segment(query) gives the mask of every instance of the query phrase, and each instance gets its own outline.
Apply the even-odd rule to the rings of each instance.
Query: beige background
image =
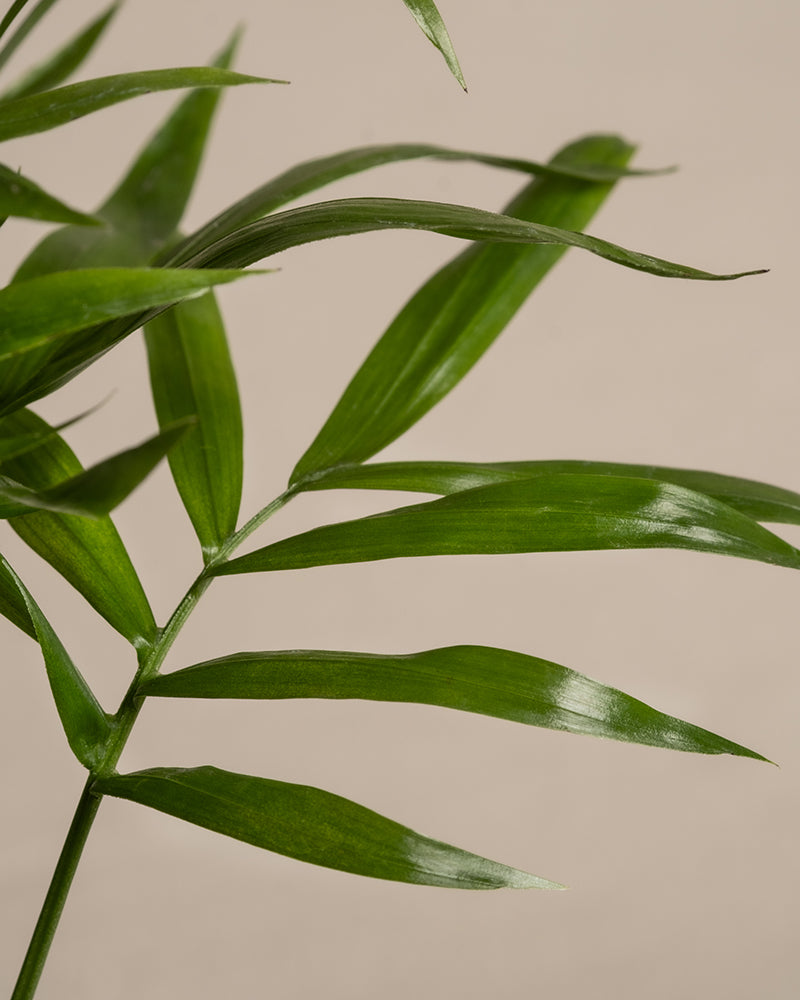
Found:
[[[41,999],[274,997],[283,1000],[433,997],[664,1000],[675,996],[783,1000],[797,996],[798,863],[797,606],[800,576],[756,563],[663,551],[397,561],[219,582],[170,658],[170,667],[237,649],[308,647],[409,651],[458,641],[502,645],[557,660],[763,752],[782,768],[729,758],[705,758],[584,739],[423,707],[317,703],[148,705],[123,761],[124,768],[205,763],[329,788],[440,838],[570,884],[569,893],[459,893],[365,880],[279,858],[119,801],[103,804],[41,986]],[[293,81],[290,88],[241,89],[228,95],[190,214],[193,225],[297,160],[364,143],[419,140],[539,159],[586,131],[617,131],[641,143],[641,165],[681,164],[678,175],[624,183],[591,229],[622,244],[718,271],[770,266],[771,274],[728,285],[660,281],[573,251],[454,395],[385,453],[386,457],[494,460],[550,457],[646,461],[731,472],[799,489],[796,300],[798,7],[789,0],[744,4],[721,0],[441,3],[471,87],[464,97],[398,0],[372,2],[138,1],[127,5],[86,73],[204,62],[239,20],[247,23],[239,67]],[[387,233],[286,253],[281,272],[223,291],[246,417],[246,516],[276,494],[358,363],[407,296],[458,245],[430,234]],[[0,753],[4,798],[0,993],[10,988],[83,779],[64,744],[34,645],[6,629]],[[5,159],[81,207],[93,208],[174,98],[151,97],[9,147]],[[154,429],[138,336],[38,409],[59,420],[115,392],[100,413],[69,437],[86,463],[144,437]],[[198,567],[194,541],[163,469],[120,509],[117,520],[162,621]],[[126,647],[15,541],[2,543],[109,708],[116,704],[132,670]],[[520,179],[478,167],[418,162],[365,175],[320,195],[378,194],[430,198],[500,208]],[[324,494],[302,499],[256,538],[259,543],[300,528],[404,502],[406,497]],[[29,48],[42,52],[100,7],[84,0],[58,6]],[[44,229],[9,222],[2,233],[4,275]]]

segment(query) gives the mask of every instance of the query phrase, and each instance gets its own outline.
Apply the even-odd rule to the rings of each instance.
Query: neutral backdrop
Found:
[[[798,996],[798,768],[797,573],[751,562],[670,551],[405,560],[220,581],[170,656],[169,668],[235,650],[304,647],[405,652],[458,642],[500,645],[556,660],[763,752],[781,767],[724,757],[700,757],[575,737],[432,708],[358,703],[148,703],[122,767],[207,764],[325,787],[441,839],[568,884],[571,891],[470,893],[398,885],[322,870],[251,848],[121,801],[103,803],[41,985],[41,999],[274,997],[283,1000],[554,998],[785,1000]],[[227,94],[188,219],[191,227],[298,160],[364,144],[416,140],[540,160],[584,132],[613,130],[639,143],[641,166],[681,165],[676,175],[621,183],[590,229],[615,242],[714,271],[771,267],[768,275],[720,285],[659,280],[572,250],[454,394],[387,451],[384,457],[489,460],[580,458],[671,464],[727,472],[800,489],[797,311],[798,5],[790,0],[679,0],[667,5],[628,0],[441,2],[470,87],[465,97],[399,0],[274,3],[252,0],[139,0],[124,7],[84,75],[206,62],[240,21],[246,24],[239,68],[292,81],[289,87],[241,88]],[[430,234],[382,233],[285,253],[280,271],[221,292],[240,380],[246,424],[246,517],[278,492],[359,362],[411,292],[460,245]],[[3,797],[0,994],[12,984],[84,777],[66,749],[35,645],[5,628],[0,740]],[[81,208],[94,208],[176,98],[159,94],[8,147],[4,159]],[[69,440],[88,464],[154,431],[139,335],[36,409],[59,421],[114,393],[97,415],[71,430]],[[196,543],[163,468],[114,515],[162,622],[199,567]],[[109,709],[115,707],[133,668],[127,647],[38,560],[5,534],[2,544]],[[437,199],[500,209],[521,178],[476,166],[419,162],[364,174],[318,197],[370,194]],[[303,498],[255,537],[255,545],[309,526],[412,501],[408,495],[327,494]],[[100,9],[99,2],[59,4],[26,49],[39,57]],[[1,235],[3,277],[45,231],[41,225],[8,222]]]

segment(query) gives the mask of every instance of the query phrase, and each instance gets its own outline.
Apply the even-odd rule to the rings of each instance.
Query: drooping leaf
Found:
[[[196,429],[170,452],[169,461],[174,480],[207,558],[215,554],[222,543],[235,531],[241,497],[243,475],[242,418],[237,385],[222,318],[212,292],[197,299],[181,304],[147,324],[145,331],[151,382],[159,423],[162,427],[189,416],[196,419]]]
[[[52,693],[70,747],[80,763],[90,770],[101,762],[111,730],[110,722],[82,675],[75,665],[47,619],[22,582],[4,558],[0,556],[3,570],[14,580],[35,628],[36,637],[41,647]]]
[[[96,226],[100,224],[97,218],[73,209],[49,194],[34,182],[0,163],[0,214],[6,217],[21,217],[53,222],[69,223],[81,226]]]
[[[183,421],[166,427],[160,433],[137,446],[119,453],[68,479],[45,490],[32,490],[0,474],[0,518],[8,518],[36,510],[45,510],[95,518],[108,514],[117,506],[144,480],[167,453],[193,425],[195,421]]]
[[[535,161],[456,150],[428,144],[391,144],[356,148],[300,163],[272,179],[232,205],[168,251],[159,262],[173,266],[183,263],[219,239],[307,194],[333,182],[381,165],[422,158],[475,162],[501,169],[511,170],[543,177],[563,177],[585,181],[607,183],[623,177],[650,175],[669,171],[629,169],[619,163],[604,162],[598,150],[595,160],[555,158],[546,164]],[[620,140],[606,138],[604,142],[620,144]],[[629,156],[632,147],[625,146]]]
[[[232,574],[426,555],[484,554],[670,547],[742,557],[800,569],[800,551],[747,517],[712,498],[674,485],[651,480],[609,476],[557,474],[475,488],[432,501],[333,525],[322,526],[275,543],[215,567],[214,574]]]
[[[119,0],[62,46],[45,61],[36,66],[27,73],[15,84],[0,95],[2,101],[28,96],[56,87],[77,70],[91,52],[113,17],[119,7]]]
[[[205,828],[288,857],[360,875],[415,884],[468,889],[521,888],[563,888],[557,884],[423,836],[352,801],[317,788],[225,771],[212,766],[189,768],[154,768],[130,774],[99,778],[93,785],[94,791],[137,802]]]
[[[404,2],[425,34],[441,53],[452,74],[466,92],[467,87],[453,46],[444,22],[433,0],[404,0]]]
[[[144,309],[162,308],[182,299],[200,294],[215,285],[236,280],[243,275],[237,271],[130,268],[95,268],[77,271],[59,272],[15,283],[0,291],[0,412],[9,412],[41,384],[43,368],[70,349],[74,340],[70,335],[88,330],[86,349],[95,356],[108,348],[98,324],[112,318],[138,314]]]
[[[800,525],[800,494],[762,482],[710,472],[662,466],[575,460],[543,460],[495,463],[445,462],[403,462],[342,466],[318,474],[303,482],[302,490],[344,489],[374,489],[431,493],[445,495],[481,486],[559,473],[618,476],[651,479],[675,484],[715,498],[755,520]]]
[[[221,93],[220,88],[202,88],[186,96],[142,149],[124,178],[95,214],[107,224],[102,230],[89,231],[70,226],[50,234],[34,248],[16,272],[15,281],[57,271],[88,267],[144,266],[165,243],[172,241],[194,185],[211,124]],[[218,68],[229,68],[239,37],[235,35],[214,62]]]
[[[115,75],[76,83],[43,93],[17,99],[0,104],[0,141],[6,140],[49,130],[123,101],[152,92],[186,88],[231,86],[253,83],[271,83],[284,82],[208,67],[181,68],[144,71]]]
[[[59,0],[40,0],[27,15],[12,35],[0,50],[0,69],[4,66],[37,24],[55,4]],[[0,37],[6,29],[25,5],[25,2],[13,4],[0,26]]]
[[[0,614],[15,625],[32,638],[38,641],[35,627],[29,613],[27,605],[22,596],[17,585],[15,576],[8,565],[4,557],[0,556]]]
[[[157,630],[149,604],[126,550],[110,518],[106,516],[96,520],[43,511],[38,511],[8,520],[9,524],[24,541],[74,586],[110,625],[138,648],[153,641]],[[55,433],[46,436],[38,447],[4,465],[4,473],[34,490],[46,489],[83,472],[82,466],[64,440]],[[50,429],[45,421],[29,411],[18,411],[4,419],[0,425],[4,434],[21,435]]]
[[[760,754],[652,708],[630,696],[556,663],[505,649],[460,645],[400,656],[316,650],[294,650],[270,652],[244,652],[203,662],[144,682],[138,693],[158,697],[266,699],[308,698],[355,699],[426,704],[475,713],[546,728],[690,752],[731,754],[765,760]]]

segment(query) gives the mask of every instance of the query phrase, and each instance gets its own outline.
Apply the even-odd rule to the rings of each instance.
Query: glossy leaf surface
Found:
[[[313,787],[240,774],[205,766],[193,768],[159,768],[100,779],[93,786],[97,792],[129,799],[219,833],[289,857],[330,868],[367,876],[415,884],[468,889],[521,888],[562,888],[559,885],[431,839],[340,796]]]
[[[109,624],[137,647],[152,641],[156,632],[156,625],[148,602],[126,550],[110,518],[106,516],[95,520],[57,513],[38,511],[10,519],[9,524],[24,541],[75,587]],[[47,489],[82,472],[82,466],[64,440],[57,434],[46,436],[40,446],[3,465],[4,474],[35,490]],[[19,411],[3,419],[0,425],[4,434],[25,434],[48,430],[46,422],[29,411]]]
[[[211,556],[236,528],[243,482],[242,421],[238,390],[222,319],[214,295],[210,293],[197,299],[183,303],[147,324],[145,331],[151,382],[159,423],[163,427],[186,417],[195,418],[196,428],[170,452],[169,461],[174,480],[206,556]]]
[[[404,0],[404,2],[425,34],[441,53],[450,71],[466,92],[466,84],[458,60],[448,32],[440,13],[433,0]]]
[[[342,488],[406,491],[446,495],[482,486],[560,473],[619,476],[651,479],[675,484],[715,498],[755,520],[800,525],[800,494],[762,482],[710,472],[662,466],[573,460],[544,460],[497,463],[441,462],[405,462],[342,466],[319,474],[303,483],[303,490]]]
[[[167,453],[193,425],[185,420],[180,424],[165,428],[162,432],[139,445],[115,455],[72,477],[48,489],[40,491],[31,490],[0,475],[0,518],[8,518],[38,509],[91,517],[101,517],[115,508],[144,480]]]
[[[4,557],[0,556],[0,614],[32,638],[38,641],[35,627],[29,613],[27,605],[17,585],[17,579]]]
[[[51,689],[59,716],[70,746],[77,759],[87,768],[91,769],[100,763],[111,730],[108,718],[41,610],[23,584],[1,555],[4,571],[13,578],[23,598],[35,628],[36,637],[41,647]]]
[[[220,565],[214,573],[221,574],[304,568],[313,566],[429,555],[484,554],[669,547],[743,557],[800,569],[800,552],[747,517],[709,497],[671,484],[636,478],[560,474],[476,488],[436,500],[338,524],[322,526],[275,543]]]
[[[0,215],[29,218],[44,221],[68,223],[84,226],[99,226],[99,220],[90,215],[73,209],[49,194],[34,182],[0,163]]]
[[[110,76],[77,83],[43,93],[17,99],[0,104],[0,141],[46,131],[123,101],[152,92],[188,88],[233,86],[242,84],[280,82],[209,67],[192,67],[176,69],[153,70]]]
[[[307,698],[346,699],[419,703],[472,712],[535,726],[677,750],[714,754],[726,753],[763,759],[759,754],[650,707],[632,697],[553,662],[509,650],[478,646],[454,646],[405,655],[386,655],[315,650],[240,653],[205,662],[149,680],[140,687],[140,694],[161,697],[265,699]]]

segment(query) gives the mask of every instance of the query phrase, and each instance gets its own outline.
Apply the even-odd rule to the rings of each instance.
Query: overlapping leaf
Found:
[[[245,652],[206,661],[144,682],[138,693],[158,697],[259,699],[322,698],[419,703],[472,712],[535,726],[677,750],[714,754],[725,753],[762,759],[760,754],[650,707],[624,693],[553,662],[509,650],[478,646],[453,646],[404,655],[390,655],[312,650]]]
[[[225,771],[211,766],[191,768],[156,768],[98,779],[93,785],[94,791],[134,801],[216,832],[295,859],[355,874],[415,884],[468,889],[521,888],[562,888],[558,885],[421,835],[354,802],[321,789]]]
[[[413,556],[469,554],[502,554],[531,552],[670,547],[742,557],[800,569],[800,551],[737,511],[705,495],[675,485],[652,480],[612,476],[557,474],[475,488],[432,501],[333,525],[322,526],[275,543],[215,567],[216,575],[279,570]]]
[[[337,467],[304,480],[302,490],[316,490],[337,488],[406,491],[446,495],[482,486],[560,473],[570,473],[645,478],[676,484],[717,499],[755,520],[800,525],[800,494],[762,482],[710,472],[662,466],[573,460],[544,460],[500,463],[438,462],[433,461],[381,463]]]
[[[36,637],[41,647],[51,689],[59,716],[70,746],[77,759],[88,769],[96,767],[101,761],[111,730],[109,720],[88,685],[39,607],[4,558],[0,556],[4,573],[13,579],[24,601],[35,628]]]
[[[71,208],[45,191],[34,182],[0,163],[0,215],[29,218],[38,220],[73,224],[81,226],[96,226],[100,223],[97,218]]]
[[[33,639],[37,639],[36,629],[29,613],[27,605],[17,585],[17,579],[4,557],[0,556],[0,614],[19,628]]]
[[[110,518],[106,516],[96,520],[45,511],[38,511],[10,519],[9,523],[20,537],[80,592],[86,599],[116,630],[137,647],[152,641],[156,633],[156,625],[148,602],[127,552]],[[82,466],[64,440],[56,434],[45,436],[39,446],[4,464],[4,474],[37,491],[50,488],[81,473]],[[29,411],[18,411],[2,420],[0,427],[3,436],[25,435],[50,430],[45,421]]]
[[[425,34],[441,53],[448,67],[455,78],[466,92],[466,84],[453,46],[450,37],[440,13],[433,0],[404,0],[404,2]]]

